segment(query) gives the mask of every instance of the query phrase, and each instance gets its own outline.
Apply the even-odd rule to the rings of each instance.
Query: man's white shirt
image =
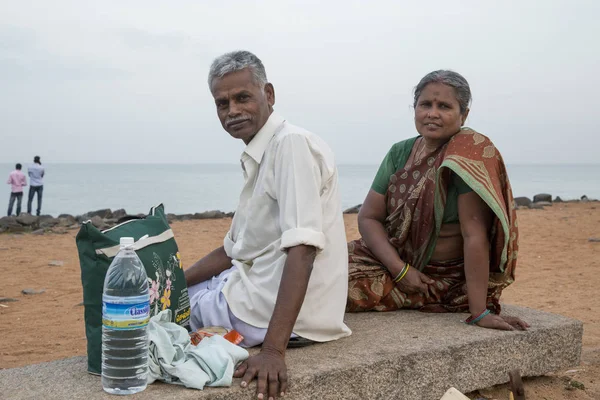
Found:
[[[246,147],[241,157],[245,183],[231,227],[224,240],[225,251],[237,268],[229,277],[223,291],[231,311],[240,320],[260,328],[267,328],[273,312],[286,259],[286,250],[297,245],[315,246],[317,252],[305,299],[293,330],[298,336],[317,341],[330,341],[352,334],[343,321],[348,289],[348,250],[338,188],[338,175],[333,154],[327,144],[317,136],[303,129],[290,124],[280,116],[273,112],[265,124]]]

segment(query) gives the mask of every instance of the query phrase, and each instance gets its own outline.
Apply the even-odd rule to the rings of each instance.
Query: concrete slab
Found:
[[[520,307],[505,306],[505,313],[523,318],[533,326],[526,332],[503,332],[468,326],[461,323],[466,314],[426,314],[408,311],[385,313],[346,314],[347,322],[354,332],[353,336],[339,341],[288,351],[287,360],[291,385],[286,399],[438,399],[451,387],[467,392],[508,381],[508,371],[518,367],[524,376],[538,376],[553,371],[578,365],[580,360],[583,326],[581,322],[561,316]],[[53,362],[12,369],[0,370],[0,399],[96,399],[113,398],[102,391],[99,377],[85,373],[85,357],[76,357]],[[201,399],[224,400],[255,398],[254,384],[248,390],[238,387],[239,380],[235,380],[233,388],[220,388],[197,391],[178,386],[159,383],[152,384],[141,394],[130,396],[131,399]]]

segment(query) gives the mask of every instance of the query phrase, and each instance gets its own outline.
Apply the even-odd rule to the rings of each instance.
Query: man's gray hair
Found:
[[[441,83],[449,86],[454,89],[458,103],[459,103],[461,114],[465,114],[471,102],[471,94],[470,87],[466,79],[460,74],[456,72],[448,70],[438,70],[430,73],[423,77],[414,90],[414,107],[416,108],[419,97],[426,86],[431,83]]]
[[[248,51],[234,51],[222,55],[215,59],[211,65],[209,72],[208,79],[209,88],[212,84],[212,83],[215,78],[220,78],[229,73],[239,71],[249,67],[253,75],[255,81],[262,89],[268,83],[265,69],[261,60],[255,55]]]

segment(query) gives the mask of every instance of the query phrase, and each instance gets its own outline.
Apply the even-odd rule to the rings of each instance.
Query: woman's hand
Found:
[[[530,325],[517,317],[505,316],[501,316],[494,314],[490,313],[475,324],[479,326],[490,329],[505,330],[509,331],[517,329],[518,330],[525,330],[530,327]]]
[[[409,267],[409,269],[406,274],[396,285],[402,292],[411,294],[412,293],[422,293],[428,296],[429,294],[428,285],[436,283],[435,281],[419,271],[413,267]]]

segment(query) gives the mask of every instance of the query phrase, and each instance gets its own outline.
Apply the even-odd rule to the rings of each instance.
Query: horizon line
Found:
[[[172,165],[170,166],[177,165],[187,166],[194,165],[216,165],[239,166],[239,163],[213,162],[156,162],[152,163],[144,162],[89,162],[67,161],[60,162],[53,162],[51,163],[45,162],[41,165],[123,165]],[[590,166],[588,165],[600,166],[600,162],[520,162],[505,162],[506,166],[515,165],[540,166]],[[337,166],[379,166],[380,163],[360,163],[338,162]],[[15,165],[11,162],[0,162],[0,165]],[[20,163],[25,166],[29,164]]]

